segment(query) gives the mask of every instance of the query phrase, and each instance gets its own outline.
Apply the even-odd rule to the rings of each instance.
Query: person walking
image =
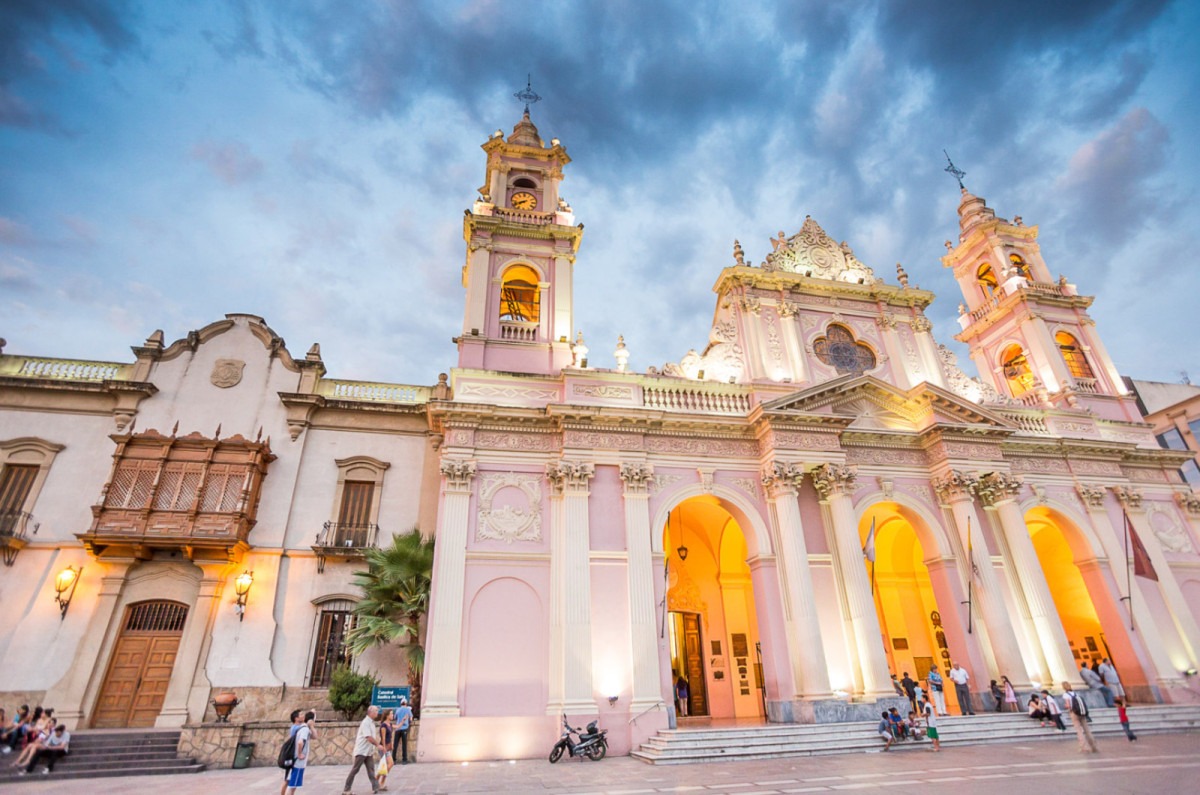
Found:
[[[687,717],[689,704],[689,682],[680,674],[675,682],[675,691],[678,713],[680,717]]]
[[[1055,724],[1056,728],[1060,731],[1065,731],[1065,726],[1062,719],[1062,709],[1057,699],[1052,696],[1048,690],[1042,690],[1042,703],[1045,710],[1049,717]]]
[[[955,690],[961,715],[975,715],[971,701],[969,685],[970,676],[966,670],[959,666],[957,662],[952,661],[949,676],[955,686]]]
[[[924,715],[926,726],[926,735],[932,742],[932,751],[936,752],[940,751],[940,741],[937,726],[937,711],[934,704],[930,700],[928,695],[925,695],[922,704],[922,714]]]
[[[1014,687],[1008,677],[1002,675],[1002,684],[1004,696],[1004,701],[1006,705],[1011,705],[1008,711],[1016,712],[1020,711],[1018,695]]]
[[[1115,701],[1118,712],[1119,721],[1129,741],[1136,741],[1137,737],[1131,730],[1126,710],[1125,697],[1120,697]]]
[[[1110,693],[1106,698],[1106,704],[1110,707],[1114,706],[1115,698],[1120,698],[1124,700],[1126,696],[1116,670],[1108,658],[1104,658],[1099,667],[1098,673],[1105,687],[1109,689]]]
[[[315,719],[315,711],[309,711],[304,715],[295,732],[295,755],[292,767],[288,772],[287,785],[287,795],[293,795],[302,787],[307,763],[311,755],[311,748],[313,732],[309,722]]]
[[[408,741],[409,733],[413,719],[413,709],[409,706],[407,697],[401,697],[400,705],[395,714],[395,733],[392,750],[393,762],[399,759],[401,764],[405,765],[409,763],[408,752]],[[396,754],[398,743],[401,753]]]
[[[932,666],[927,676],[927,682],[936,710],[939,715],[946,715],[946,711],[943,688],[945,683],[937,667]]]
[[[378,781],[381,786],[385,784],[391,768],[394,764],[394,757],[393,750],[395,743],[395,724],[394,719],[395,711],[388,709],[383,714],[379,726],[379,738],[381,742],[381,755],[376,771]]]
[[[1088,709],[1081,693],[1074,692],[1070,683],[1064,681],[1062,685],[1064,690],[1063,702],[1065,707],[1069,713],[1076,733],[1081,753],[1098,753],[1098,748],[1087,720]]]
[[[351,795],[354,780],[360,768],[365,767],[373,792],[377,793],[387,790],[386,786],[380,786],[377,780],[374,767],[374,753],[376,749],[382,750],[380,742],[376,735],[375,721],[379,713],[378,706],[372,705],[368,709],[367,714],[360,723],[356,735],[354,749],[354,761],[343,788],[343,795]]]

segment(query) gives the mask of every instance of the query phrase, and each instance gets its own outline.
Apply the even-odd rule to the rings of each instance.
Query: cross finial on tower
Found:
[[[524,113],[529,115],[530,109],[530,104],[540,101],[541,97],[534,92],[531,87],[531,76],[527,74],[527,85],[522,91],[514,93],[514,97],[524,102]]]
[[[948,165],[944,170],[955,177],[961,190],[966,190],[962,180],[966,173],[955,166],[945,149],[943,151],[947,159]]]

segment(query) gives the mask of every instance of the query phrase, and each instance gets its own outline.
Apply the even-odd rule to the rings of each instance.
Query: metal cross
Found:
[[[961,190],[966,190],[962,180],[966,173],[955,166],[945,149],[943,151],[949,165],[943,170],[955,177]]]
[[[530,113],[530,104],[541,100],[542,98],[533,91],[531,87],[531,82],[530,75],[527,74],[527,86],[521,91],[512,95],[525,103],[524,110],[525,115]]]

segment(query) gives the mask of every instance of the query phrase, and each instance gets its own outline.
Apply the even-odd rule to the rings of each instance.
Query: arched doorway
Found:
[[[121,627],[121,633],[115,645],[97,703],[92,722],[93,728],[153,727],[165,700],[188,611],[187,605],[157,599],[128,605]]]
[[[925,687],[930,668],[936,666],[944,677],[952,659],[947,629],[955,636],[953,606],[949,615],[941,612],[935,590],[946,587],[942,570],[937,584],[931,576],[925,561],[936,555],[937,549],[926,551],[917,530],[927,531],[927,527],[913,511],[897,503],[884,501],[871,505],[860,519],[859,528],[868,575],[872,582],[872,592],[890,672],[902,677],[906,672]],[[865,554],[873,526],[874,562]],[[955,704],[953,688],[948,686],[945,693],[948,704]]]
[[[670,512],[664,531],[664,546],[667,556],[667,629],[670,641],[671,680],[676,683],[681,676],[686,680],[688,695],[686,709],[676,705],[682,718],[763,718],[763,680],[756,611],[745,536],[737,521],[715,496],[703,495],[684,500]]]

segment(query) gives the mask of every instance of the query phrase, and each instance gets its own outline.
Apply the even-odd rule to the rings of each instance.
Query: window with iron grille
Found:
[[[0,475],[0,535],[11,535],[20,522],[25,505],[39,470],[38,466],[20,465],[6,465]]]
[[[150,601],[130,605],[127,611],[124,632],[182,632],[189,608],[183,604],[167,601]]]
[[[321,603],[317,623],[316,641],[309,685],[313,687],[328,687],[334,669],[342,665],[349,665],[352,661],[352,657],[346,646],[346,635],[354,625],[355,618],[352,612],[353,602],[345,599]]]

